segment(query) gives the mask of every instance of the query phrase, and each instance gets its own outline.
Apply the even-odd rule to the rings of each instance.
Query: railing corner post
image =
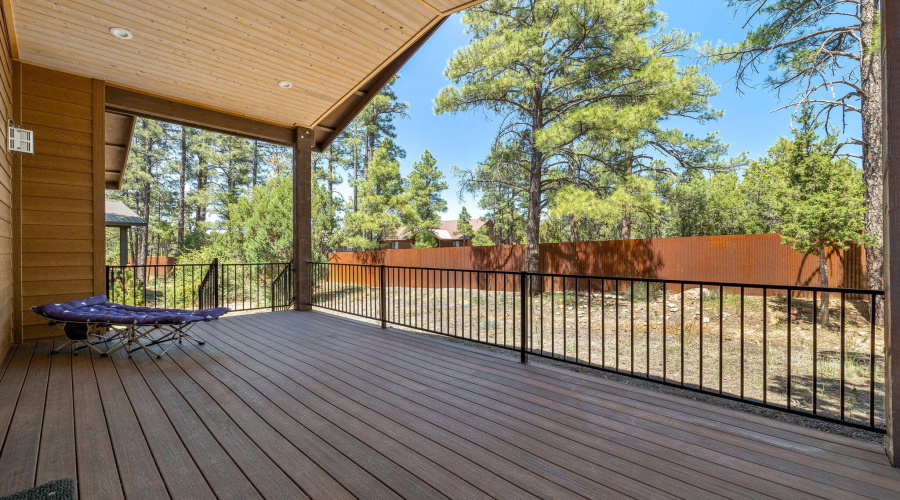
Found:
[[[381,328],[385,330],[387,326],[386,295],[386,267],[383,263],[380,267],[379,283],[380,303]]]
[[[219,271],[218,258],[214,258],[213,263],[214,296],[214,307],[220,307],[219,276]]]
[[[528,349],[527,347],[529,322],[527,320],[527,314],[528,310],[526,301],[528,297],[528,274],[525,270],[520,273],[520,359],[521,363],[526,364],[529,362],[528,355]]]

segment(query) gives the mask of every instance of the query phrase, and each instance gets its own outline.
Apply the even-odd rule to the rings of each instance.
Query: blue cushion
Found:
[[[96,323],[145,325],[150,324],[181,324],[200,321],[212,321],[231,310],[224,307],[201,310],[192,310],[155,308],[123,305],[109,302],[105,294],[87,299],[58,303],[53,303],[32,307],[33,312],[56,321],[85,322]]]

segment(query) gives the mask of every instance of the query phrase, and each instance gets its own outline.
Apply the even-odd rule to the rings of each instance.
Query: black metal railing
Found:
[[[198,300],[200,309],[209,309],[217,307],[219,303],[219,293],[218,278],[219,274],[218,263],[218,258],[215,258],[209,267],[198,287]]]
[[[294,274],[293,265],[293,261],[287,263],[273,281],[271,285],[272,311],[290,309],[293,305],[294,301],[293,284]]]
[[[201,309],[216,307],[228,307],[235,311],[241,311],[286,308],[293,303],[293,279],[283,277],[292,274],[289,263],[222,263],[216,258],[211,264],[191,264],[107,266],[106,287],[109,301],[131,305],[168,308]]]
[[[397,325],[519,351],[523,360],[537,356],[640,378],[723,397],[872,430],[884,429],[884,332],[876,321],[883,298],[883,291],[830,288],[493,271],[456,270],[394,266],[310,263],[312,305]]]

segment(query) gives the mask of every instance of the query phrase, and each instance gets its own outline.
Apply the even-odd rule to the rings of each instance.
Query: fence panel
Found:
[[[818,257],[798,252],[783,244],[779,234],[720,236],[549,244],[540,245],[540,269],[541,273],[674,280],[751,283],[779,286],[818,286],[820,282]],[[524,248],[520,245],[507,246],[388,250],[369,252],[340,252],[332,255],[331,261],[336,263],[419,267],[424,268],[465,269],[518,272],[523,268]],[[846,251],[832,249],[828,251],[829,286],[844,288],[866,288],[864,249],[853,247]],[[558,288],[564,284],[558,281],[554,285]]]

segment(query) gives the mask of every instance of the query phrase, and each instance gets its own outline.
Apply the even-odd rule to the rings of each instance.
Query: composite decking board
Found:
[[[666,449],[655,444],[633,439],[622,439],[615,430],[592,429],[592,433],[583,432],[578,438],[601,449],[607,442],[612,444],[611,450],[628,455],[628,448],[632,447],[643,453],[636,456],[630,455],[632,459],[654,462],[653,451],[660,458],[668,457],[695,468],[705,474],[683,468],[676,469],[681,473],[685,473],[699,485],[714,486],[718,481],[717,477],[725,472],[732,473],[730,479],[751,489],[756,489],[760,493],[750,493],[758,498],[764,491],[782,498],[795,493],[789,490],[775,488],[764,482],[760,482],[758,478],[735,471],[730,471],[717,463],[698,460],[690,456],[681,456],[676,454],[678,448]],[[535,407],[526,405],[514,407],[518,400],[512,399],[511,414],[513,419],[524,418],[527,411],[546,415],[549,422],[555,415],[552,409],[541,410]],[[663,462],[654,463],[661,473],[672,475],[671,463]],[[366,346],[362,352],[367,354],[371,352],[371,346]],[[451,371],[443,381],[452,379],[455,375]],[[731,488],[737,493],[744,488],[737,486]],[[338,336],[331,336],[326,340],[336,340]],[[489,388],[485,393],[486,396],[492,396]],[[726,489],[730,486],[726,483],[720,486]],[[803,496],[796,492],[795,497],[799,498]],[[498,401],[497,405],[504,404]],[[430,362],[436,362],[435,358]]]
[[[596,481],[599,466],[555,448],[546,446],[527,435],[511,432],[500,426],[485,425],[480,419],[483,415],[464,412],[416,391],[397,390],[389,381],[383,381],[354,369],[352,365],[344,364],[342,368],[327,362],[309,352],[302,353],[285,343],[285,349],[279,349],[286,355],[329,376],[399,409],[418,416],[458,437],[483,446],[516,463],[527,467],[538,481],[551,481],[582,496],[589,496],[611,487],[631,497],[644,493],[650,498],[676,498],[662,491],[648,491],[647,486],[629,477],[616,475],[607,476],[606,485]],[[247,332],[248,338],[255,338],[258,343],[266,341],[255,333]],[[620,467],[627,467],[633,464],[621,463]],[[677,490],[677,486],[673,484],[672,489]],[[605,472],[612,474],[612,469]],[[277,335],[270,330],[272,336]]]
[[[228,386],[213,376],[191,358],[177,349],[169,349],[170,359],[181,367],[182,372],[176,372],[179,377],[186,376],[191,378],[247,435],[287,476],[311,498],[334,499],[349,499],[354,497],[350,493],[299,448],[262,418]]]
[[[342,369],[348,374],[355,374],[357,379],[376,382],[380,379],[388,382],[378,385],[391,391],[391,385],[397,385],[392,392],[396,401],[408,398],[423,406],[487,433],[492,433],[511,444],[536,453],[590,479],[603,478],[607,480],[621,474],[627,476],[624,481],[617,481],[627,494],[647,493],[646,486],[637,481],[639,477],[662,492],[664,487],[679,496],[694,496],[710,493],[673,477],[657,476],[658,472],[632,461],[613,456],[605,450],[587,447],[582,443],[522,421],[523,415],[510,410],[500,401],[492,401],[498,410],[466,400],[444,383],[436,380],[429,386],[422,382],[432,379],[427,372],[410,372],[408,378],[380,367],[389,364],[382,360],[367,367],[359,356],[355,361],[351,354],[365,356],[373,351],[345,350],[333,343],[339,341],[339,336],[324,335],[321,342],[316,342],[316,335],[305,336],[302,348],[320,362],[326,362],[332,355],[339,364],[330,363],[339,377]],[[266,330],[275,337],[277,325]],[[727,495],[728,491],[723,487],[717,493]],[[716,478],[708,477],[710,482],[717,482]],[[437,398],[442,393],[448,397]],[[289,348],[297,345],[285,344]],[[736,497],[745,496],[738,493]]]
[[[5,495],[34,486],[39,451],[47,384],[50,368],[50,352],[52,348],[52,342],[44,341],[37,344],[16,405],[16,411],[10,423],[0,459],[0,494]]]
[[[259,347],[249,345],[237,338],[230,337],[226,331],[221,331],[225,335],[215,338],[207,334],[204,339],[214,342],[221,341],[250,357],[290,378],[292,374],[298,382],[302,380],[303,386],[347,413],[353,415],[422,454],[431,458],[458,476],[465,479],[489,495],[496,497],[535,498],[535,495],[511,483],[507,478],[516,478],[523,470],[498,457],[496,462],[491,461],[491,471],[478,462],[478,458],[487,458],[485,450],[475,446],[463,446],[450,440],[454,437],[448,433],[430,432],[426,430],[424,435],[408,427],[414,424],[412,416],[405,419],[399,414],[392,414],[395,419],[390,419],[354,398],[335,390],[299,369],[274,358],[277,353],[271,350],[261,353]],[[551,489],[565,496],[569,491],[543,484],[544,489]],[[359,399],[375,403],[356,391],[349,391]],[[507,469],[510,474],[503,476],[504,471],[499,469]]]
[[[467,402],[456,406],[472,411],[474,406],[466,404],[470,402],[477,406],[477,416],[490,421],[495,425],[508,427],[524,436],[531,436],[576,457],[595,462],[600,467],[606,466],[614,474],[632,470],[653,487],[669,488],[674,492],[695,497],[699,495],[714,493],[725,497],[742,498],[748,496],[760,497],[765,494],[767,487],[748,475],[744,483],[756,491],[722,480],[715,474],[700,474],[677,463],[661,460],[667,455],[671,457],[671,450],[664,450],[656,456],[646,453],[633,452],[629,447],[630,443],[611,432],[605,439],[559,424],[551,419],[531,412],[532,408],[522,411],[499,398],[493,400],[489,389],[483,396],[446,383],[454,376],[453,372],[434,368],[434,377],[420,372],[413,372],[403,367],[407,362],[415,364],[414,360],[397,357],[398,362],[390,369],[396,373],[410,371],[417,381],[427,385],[426,393],[430,395],[446,393]],[[304,342],[304,349],[316,344],[331,352],[345,352],[347,356],[335,356],[349,364],[365,367],[366,361],[362,356],[371,357],[385,367],[392,365],[390,356],[378,354],[371,346],[366,346],[364,351],[340,348],[336,343],[340,341],[336,336],[327,336],[321,340],[331,344],[323,344],[310,339]],[[769,492],[784,498],[786,492],[782,490]],[[718,464],[704,464],[708,468],[715,468]],[[696,486],[683,481],[695,480]]]
[[[665,426],[647,423],[638,412],[631,418],[641,419],[634,425],[620,426],[620,430],[632,433],[633,437],[640,438],[641,432],[636,432],[630,427],[642,427],[645,431],[656,432],[658,438],[671,437],[680,440],[681,445],[702,453],[704,448],[715,453],[722,449],[729,451],[728,455],[720,456],[718,460],[733,460],[734,466],[750,471],[755,471],[764,477],[771,479],[778,478],[782,484],[804,489],[809,493],[815,494],[823,489],[828,490],[827,483],[833,488],[831,495],[845,494],[849,496],[861,491],[873,496],[882,496],[887,492],[871,484],[849,479],[832,478],[832,471],[842,471],[845,476],[857,476],[860,472],[837,467],[829,471],[824,471],[780,459],[777,455],[782,454],[783,450],[773,448],[770,455],[753,453],[698,435],[672,430]],[[573,400],[581,399],[579,394],[570,394],[565,397],[541,390],[536,390],[513,380],[500,379],[504,384],[525,391],[518,396],[526,398],[548,396],[557,404],[572,406],[584,411],[584,415],[574,412],[571,416],[578,417],[577,422],[592,421],[600,423],[592,413],[597,413],[605,419],[618,420],[625,424],[629,424],[629,420],[611,411]],[[360,330],[371,335],[378,335],[376,326],[369,330]],[[598,402],[607,406],[616,406],[604,400]],[[700,428],[696,431],[706,434],[707,430]],[[492,376],[480,373],[482,379]],[[870,478],[880,482],[879,478]],[[444,356],[448,359],[456,359]]]
[[[159,465],[151,453],[146,439],[135,439],[136,436],[144,437],[136,416],[111,361],[92,352],[86,352],[81,355],[92,357],[92,364],[105,414],[110,438],[115,454],[124,492],[126,497],[169,498],[169,494],[159,471]]]
[[[715,434],[708,429],[694,430],[697,434],[678,431],[677,426],[686,427],[677,421],[656,418],[656,423],[649,422],[654,418],[652,413],[646,412],[638,425],[648,431],[664,434],[668,433],[686,443],[724,451],[733,457],[749,460],[759,465],[770,467],[780,472],[787,471],[799,478],[806,478],[813,481],[831,484],[833,487],[845,489],[849,494],[860,489],[871,495],[883,495],[886,491],[880,491],[868,481],[881,484],[890,481],[889,487],[897,487],[896,480],[869,475],[862,471],[843,468],[828,468],[832,463],[824,464],[825,468],[820,470],[805,465],[810,462],[815,462],[819,459],[807,456],[792,457],[798,462],[783,460],[780,456],[793,453],[785,449],[775,449],[767,450],[764,445],[750,440],[742,441],[748,448],[736,448],[723,440],[714,440],[707,435]],[[572,393],[557,396],[557,390],[561,394],[566,393],[558,389],[548,396],[561,404],[568,404],[584,410],[596,412],[592,407],[584,403],[573,404],[565,398],[586,399],[583,395]],[[624,409],[610,402],[608,397],[600,401],[593,401],[612,411],[620,411]],[[537,396],[547,396],[545,391],[522,386],[521,389]],[[500,378],[501,382],[515,388],[519,382]],[[807,483],[807,487],[811,493],[822,485],[814,486],[815,483]],[[831,477],[835,470],[846,478],[842,479]],[[606,417],[616,418],[615,414],[603,412]],[[487,378],[484,373],[474,372],[482,379]],[[757,451],[761,446],[768,454]],[[785,476],[781,479],[786,482],[789,478]],[[756,451],[747,449],[757,447]],[[802,481],[798,487],[803,485]]]
[[[46,402],[43,417],[43,424],[41,432],[41,443],[35,481],[36,484],[43,484],[51,480],[77,477],[75,445],[74,410],[72,372],[72,358],[67,354],[51,356],[50,376],[48,381]],[[60,340],[55,342],[54,347],[59,347],[64,342]]]
[[[231,459],[251,482],[260,495],[266,498],[292,498],[301,499],[308,498],[296,484],[264,454],[230,417],[198,386],[188,378],[182,377],[172,373],[181,369],[170,360],[164,359],[156,362],[144,354],[133,357],[134,362],[142,372],[159,374],[166,379],[179,394],[203,424],[227,452]]]
[[[154,497],[191,498],[252,498],[261,496],[245,473],[259,481],[261,471],[296,488],[289,475],[314,497],[349,495],[364,498],[468,498],[494,496],[577,495],[558,486],[564,484],[587,497],[716,498],[900,497],[900,472],[878,462],[872,447],[804,428],[793,436],[791,424],[747,417],[724,407],[707,413],[708,404],[667,395],[655,406],[653,392],[537,365],[521,366],[516,360],[436,337],[391,329],[321,313],[282,312],[224,318],[195,328],[207,345],[178,344],[160,361],[140,352],[129,360],[122,350],[110,357],[64,353],[50,357],[51,341],[24,343],[13,348],[0,367],[0,433],[6,443],[0,452],[0,465],[6,471],[19,470],[18,479],[0,478],[0,482],[28,484],[77,475],[81,498]],[[289,458],[310,472],[319,467],[324,475],[285,474]],[[300,492],[262,486],[264,496],[279,498]],[[142,490],[132,475],[149,473],[151,481]],[[513,468],[501,455],[525,463]],[[262,458],[263,465],[247,464],[250,457]]]
[[[168,398],[160,398],[144,379],[131,360],[126,359],[124,353],[115,353],[111,358],[142,427],[142,431],[157,459],[157,464],[173,498],[217,498],[251,498],[258,497],[258,493],[214,440],[211,435],[207,438],[211,445],[203,440],[193,429],[199,429],[203,425],[196,421],[197,428],[191,426],[196,423],[171,408],[174,415],[174,421],[166,412],[161,402]],[[191,429],[183,442],[177,430]],[[207,477],[219,486],[215,493]],[[207,472],[206,477],[200,468]]]
[[[882,449],[876,445],[851,438],[802,427],[772,419],[667,394],[634,387],[626,387],[619,383],[582,375],[551,366],[542,366],[540,371],[529,375],[537,379],[567,384],[572,387],[604,395],[613,394],[664,408],[673,409],[688,416],[697,416],[712,425],[720,425],[742,435],[749,432],[770,436],[800,445],[813,445],[826,451],[862,458],[884,466],[889,463]],[[473,347],[452,343],[444,347],[457,351],[465,358],[475,359],[508,371],[517,369],[497,365],[493,362],[498,356]],[[401,341],[410,342],[410,346],[434,347],[434,341],[406,331],[392,330],[402,336]],[[350,322],[354,329],[359,322],[345,318],[338,318],[342,323]]]
[[[279,407],[275,401],[220,363],[224,354],[218,356],[201,349],[183,349],[179,347],[178,352],[188,356],[211,375],[226,385],[270,425],[313,459],[336,479],[341,482],[348,491],[357,497],[380,498],[395,498],[400,496],[380,481],[376,475],[371,474],[330,444],[303,425],[305,419],[293,416]],[[422,497],[425,492],[421,490],[408,491]],[[435,490],[428,494],[438,494]]]
[[[120,366],[123,362],[116,359],[125,357],[124,353],[112,356],[112,363],[125,394],[139,423],[141,432],[148,445],[160,474],[172,498],[184,498],[211,499],[215,496],[172,426],[161,407],[135,370],[131,365],[130,369]],[[124,361],[130,365],[131,361]]]
[[[811,459],[817,461],[823,459],[845,465],[850,464],[854,467],[866,471],[884,473],[887,469],[880,467],[874,463],[853,457],[842,456],[816,448],[804,445],[793,445],[789,442],[785,443],[777,439],[767,439],[757,433],[748,431],[734,436],[730,435],[726,436],[726,440],[745,439],[749,436],[753,441],[742,441],[746,443],[752,443],[756,441],[768,441],[789,453],[793,453],[792,449],[799,448],[806,452],[816,453],[820,458]],[[355,341],[373,343],[370,337],[360,336],[354,338]],[[663,414],[671,417],[682,418],[676,413],[664,410]],[[686,422],[703,424],[707,423],[698,419],[688,419]],[[414,352],[416,348],[404,343],[407,352]],[[639,409],[651,412],[654,410],[645,405]],[[460,358],[443,356],[443,359],[452,359],[455,363]],[[894,473],[887,474],[896,481],[898,475]],[[441,363],[440,358],[433,361],[429,360],[428,363]],[[384,339],[383,342],[393,343],[390,339]],[[372,348],[376,349],[380,347],[375,343]],[[403,356],[402,352],[396,356]],[[761,445],[756,445],[757,450]],[[401,345],[393,344],[399,347]]]
[[[295,381],[263,365],[252,365],[241,355],[241,361],[228,355],[233,351],[225,345],[221,350],[224,355],[216,358],[219,363],[261,392],[278,407],[299,419],[320,437],[388,484],[396,491],[404,493],[407,498],[428,498],[441,497],[442,493],[451,492],[462,498],[475,498],[484,494],[432,462],[353,416],[342,412],[338,408],[310,393]],[[419,477],[424,477],[437,486],[443,487],[440,491],[427,486]],[[204,347],[204,352],[219,350],[213,341]]]
[[[10,350],[9,362],[0,384],[0,436],[3,440],[0,449],[4,448],[6,441],[10,439],[9,431],[11,422],[14,416],[23,386],[36,345],[32,343],[18,345]]]
[[[72,368],[74,413],[77,472],[78,498],[124,499],[124,493],[116,459],[108,431],[106,418],[92,364],[92,357],[85,352],[72,357]]]

